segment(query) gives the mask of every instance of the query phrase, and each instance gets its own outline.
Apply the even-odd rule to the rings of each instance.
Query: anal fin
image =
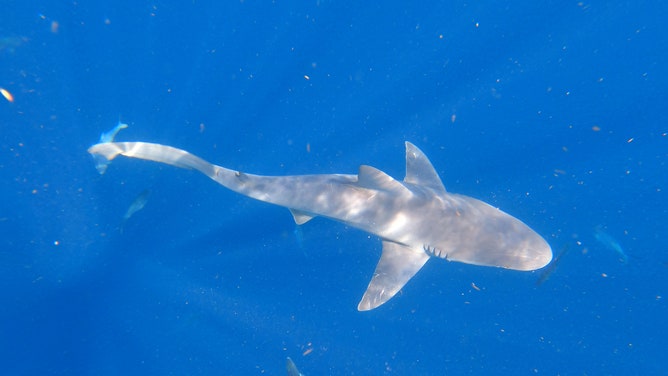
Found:
[[[365,311],[373,309],[383,304],[395,295],[422,267],[430,257],[427,253],[422,250],[414,250],[408,247],[389,241],[383,241],[382,255],[377,265],[373,276],[363,297],[358,306],[358,311]]]
[[[295,209],[289,209],[296,223],[296,224],[301,225],[316,217],[312,215]]]

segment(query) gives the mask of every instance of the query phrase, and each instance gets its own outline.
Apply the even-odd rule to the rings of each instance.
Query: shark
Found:
[[[262,176],[218,166],[184,150],[165,145],[142,142],[107,142],[94,145],[87,150],[91,154],[110,161],[120,155],[127,157],[159,162],[177,167],[196,170],[228,189],[252,198],[288,208],[297,224],[301,225],[316,217],[326,217],[375,235],[382,240],[381,256],[365,292],[357,307],[359,311],[368,311],[381,306],[398,293],[411,278],[433,257],[455,262],[523,271],[537,270],[547,265],[552,260],[552,250],[546,240],[520,220],[480,200],[446,190],[437,172],[425,154],[411,142],[405,142],[406,174],[403,181],[396,180],[381,170],[367,165],[361,165],[357,174],[327,174],[284,176]]]

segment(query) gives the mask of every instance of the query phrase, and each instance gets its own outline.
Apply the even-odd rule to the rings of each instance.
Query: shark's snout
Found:
[[[553,255],[551,248],[545,239],[527,227],[527,230],[530,231],[531,235],[527,237],[521,248],[517,251],[518,257],[518,262],[513,269],[525,271],[530,271],[540,269],[544,267],[551,262]]]

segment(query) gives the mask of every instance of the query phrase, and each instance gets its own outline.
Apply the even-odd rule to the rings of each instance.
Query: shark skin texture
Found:
[[[302,225],[317,216],[329,218],[378,236],[383,242],[382,254],[369,284],[358,306],[358,310],[365,311],[379,307],[390,299],[433,257],[475,265],[498,267],[522,271],[536,270],[545,266],[552,260],[552,250],[544,239],[523,222],[500,210],[472,197],[447,192],[436,171],[424,153],[410,142],[406,142],[406,176],[402,182],[373,167],[361,165],[357,175],[337,174],[282,176],[269,176],[255,175],[214,165],[186,151],[165,145],[141,142],[108,142],[94,145],[87,150],[94,156],[111,161],[119,155],[158,162],[182,168],[197,170],[228,189],[252,198],[288,208],[297,224]]]

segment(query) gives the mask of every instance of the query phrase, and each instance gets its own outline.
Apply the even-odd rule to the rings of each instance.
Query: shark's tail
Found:
[[[94,145],[88,149],[88,152],[94,155],[103,157],[110,161],[119,155],[164,163],[178,167],[197,170],[210,177],[215,175],[215,166],[212,164],[194,155],[183,150],[164,145],[141,142],[122,142],[118,143],[101,143]]]
[[[120,155],[163,163],[177,167],[196,170],[229,189],[248,196],[265,201],[272,202],[263,197],[263,193],[258,191],[250,181],[252,179],[258,180],[258,176],[243,173],[212,164],[186,151],[169,146],[159,144],[140,142],[120,142],[118,143],[100,143],[92,146],[88,150],[95,158],[110,161]]]

